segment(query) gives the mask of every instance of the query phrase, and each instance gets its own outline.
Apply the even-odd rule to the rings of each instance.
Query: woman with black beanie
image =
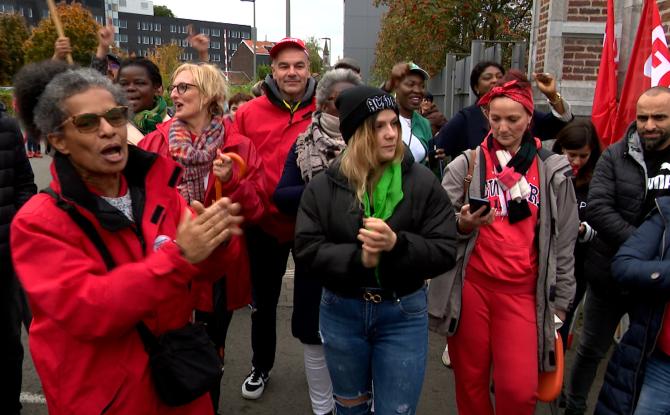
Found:
[[[297,262],[310,276],[319,277],[324,287],[320,308],[320,328],[338,414],[370,414],[373,398],[375,411],[381,414],[396,413],[399,407],[408,413],[415,413],[425,372],[428,335],[426,280],[444,273],[454,264],[456,244],[454,214],[447,196],[432,172],[405,156],[407,151],[402,141],[396,102],[391,96],[379,89],[361,86],[342,91],[337,100],[341,133],[348,146],[323,174],[315,176],[305,189],[298,212],[294,253]]]

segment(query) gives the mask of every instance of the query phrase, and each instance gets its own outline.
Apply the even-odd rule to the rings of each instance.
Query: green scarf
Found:
[[[392,215],[397,205],[403,198],[401,167],[399,161],[386,167],[379,181],[376,185],[373,193],[374,209],[374,213],[371,213],[372,209],[369,198],[368,192],[365,192],[363,198],[365,217],[372,217],[381,219],[385,221]]]
[[[365,217],[372,217],[381,219],[385,221],[392,215],[396,207],[404,197],[402,189],[402,179],[400,163],[393,163],[386,167],[379,181],[376,185],[373,193],[374,209],[374,213],[372,213],[368,192],[364,192],[363,202]],[[379,265],[375,269],[375,276],[378,284],[381,288],[381,283],[379,273]]]
[[[133,123],[143,135],[153,132],[156,128],[157,124],[162,123],[167,113],[167,104],[162,96],[155,96],[154,101],[155,106],[151,109],[142,111],[136,114],[133,119]]]

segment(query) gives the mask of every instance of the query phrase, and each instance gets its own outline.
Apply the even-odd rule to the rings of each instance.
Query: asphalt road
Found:
[[[285,277],[278,312],[278,346],[276,364],[265,393],[259,401],[246,401],[241,396],[241,384],[250,369],[251,352],[250,345],[250,310],[243,309],[236,312],[230,327],[226,348],[225,376],[222,383],[221,412],[226,415],[249,414],[292,414],[309,415],[311,411],[304,373],[301,343],[290,335],[291,302],[292,296],[292,264],[290,264]],[[456,414],[455,394],[453,372],[442,365],[441,356],[445,339],[431,333],[429,340],[429,360],[421,398],[417,414]],[[28,337],[24,334],[24,346],[26,350],[22,399],[24,406],[23,415],[43,415],[48,413],[44,401],[39,380],[34,370],[28,349]],[[49,168],[50,158],[31,160],[39,190],[47,186],[50,179]],[[539,404],[536,414],[553,414],[560,413],[545,404]],[[592,393],[589,402],[593,406],[602,378],[602,367],[597,382],[596,392]],[[568,371],[575,352],[571,349],[566,358]]]

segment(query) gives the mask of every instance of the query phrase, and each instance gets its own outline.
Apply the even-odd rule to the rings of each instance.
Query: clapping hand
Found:
[[[196,264],[204,260],[222,243],[227,241],[234,235],[239,235],[243,232],[240,227],[244,217],[239,216],[240,205],[227,198],[222,198],[206,208],[200,202],[194,201],[191,206],[198,216],[194,216],[190,210],[186,208],[178,226],[175,241],[180,248],[185,259],[192,264]]]

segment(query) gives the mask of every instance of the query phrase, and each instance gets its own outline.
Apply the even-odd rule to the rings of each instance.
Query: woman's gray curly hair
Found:
[[[316,91],[316,103],[317,109],[321,109],[331,94],[333,86],[341,82],[345,82],[350,83],[356,86],[362,85],[363,83],[359,75],[349,69],[340,68],[328,71],[321,78],[318,83]]]
[[[73,114],[67,114],[63,108],[63,103],[66,99],[94,88],[100,88],[109,91],[118,105],[128,105],[124,92],[107,78],[95,70],[87,68],[68,70],[55,76],[49,83],[40,97],[34,112],[34,122],[43,135],[58,132],[67,118]]]

